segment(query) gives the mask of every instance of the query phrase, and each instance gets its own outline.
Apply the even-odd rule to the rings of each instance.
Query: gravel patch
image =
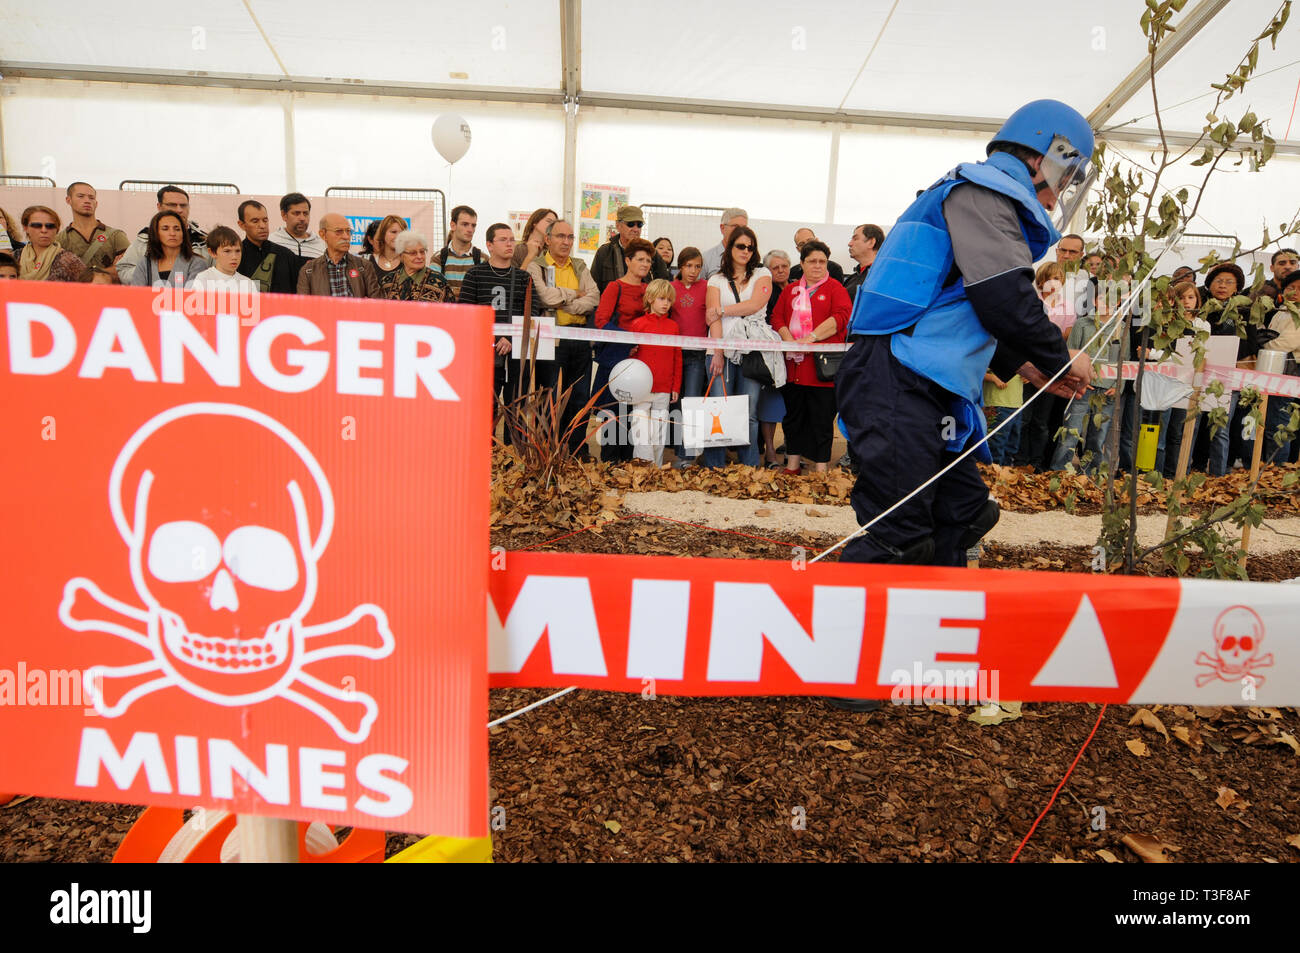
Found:
[[[857,520],[849,506],[811,505],[767,501],[731,499],[697,491],[625,492],[622,503],[625,511],[697,523],[714,528],[735,529],[743,527],[797,534],[847,536],[857,528]],[[1101,516],[1080,516],[1058,510],[1035,513],[1004,512],[987,540],[1011,546],[1024,546],[1044,542],[1064,546],[1094,546],[1101,530]],[[1274,518],[1252,531],[1250,553],[1267,554],[1300,549],[1300,518]],[[1162,540],[1167,520],[1164,515],[1138,515],[1138,542],[1153,546]]]

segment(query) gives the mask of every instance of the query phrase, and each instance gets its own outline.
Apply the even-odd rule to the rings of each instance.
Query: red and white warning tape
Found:
[[[492,687],[576,686],[609,691],[690,695],[827,695],[884,698],[907,704],[999,700],[1288,706],[1300,704],[1300,587],[1283,584],[843,563],[511,552],[505,567],[489,574],[489,674]]]
[[[844,352],[851,346],[845,343],[798,344],[793,342],[682,336],[598,329],[581,326],[552,326],[538,323],[535,333],[540,340],[581,340],[603,343],[672,346],[688,350],[709,350],[721,347],[727,350],[789,352]],[[1248,386],[1271,395],[1300,398],[1300,377],[1249,370],[1228,366],[1209,365],[1206,370],[1208,380],[1222,380],[1225,390],[1238,390]],[[1186,372],[1181,365],[1169,363],[1146,364],[1146,372],[1175,377],[1184,376]],[[493,334],[502,337],[518,336],[523,333],[519,324],[493,324]],[[1138,365],[1137,361],[1127,361],[1122,364],[1122,375],[1125,380],[1136,379]],[[1112,381],[1116,376],[1114,364],[1099,365],[1098,377]]]

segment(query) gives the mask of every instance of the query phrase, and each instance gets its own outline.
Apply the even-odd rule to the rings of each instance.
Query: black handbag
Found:
[[[818,352],[815,356],[815,368],[817,379],[824,382],[833,382],[840,368],[845,352]]]
[[[775,382],[767,363],[764,359],[762,351],[748,351],[743,355],[741,363],[741,372],[745,377],[758,382],[762,385],[771,387],[775,386]]]
[[[742,375],[763,385],[771,387],[775,385],[773,376],[761,352],[755,351],[748,351],[743,354],[740,365]],[[727,280],[736,303],[741,301],[735,281],[728,276]]]

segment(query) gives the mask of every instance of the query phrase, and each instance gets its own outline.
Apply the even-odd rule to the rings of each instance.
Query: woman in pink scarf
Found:
[[[800,249],[803,278],[785,287],[772,314],[771,325],[785,340],[801,343],[843,343],[851,309],[851,302],[843,286],[828,275],[829,249],[824,243],[812,239]],[[786,414],[783,425],[787,453],[785,466],[788,473],[799,473],[801,458],[806,457],[818,472],[825,472],[829,467],[836,407],[833,381],[823,381],[818,378],[814,355],[792,350],[786,357],[788,382],[783,390],[786,403]]]

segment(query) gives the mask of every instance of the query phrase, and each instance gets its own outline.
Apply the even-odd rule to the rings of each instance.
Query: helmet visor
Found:
[[[1062,200],[1071,186],[1082,184],[1091,165],[1090,155],[1085,155],[1072,145],[1067,138],[1057,135],[1053,140],[1044,156],[1041,173],[1046,184],[1057,196],[1058,202]]]
[[[1058,228],[1064,229],[1084,202],[1097,174],[1091,162],[1091,157],[1074,148],[1068,139],[1058,135],[1053,140],[1042,162],[1041,171],[1045,186],[1053,192],[1056,198],[1056,204],[1052,216]]]

